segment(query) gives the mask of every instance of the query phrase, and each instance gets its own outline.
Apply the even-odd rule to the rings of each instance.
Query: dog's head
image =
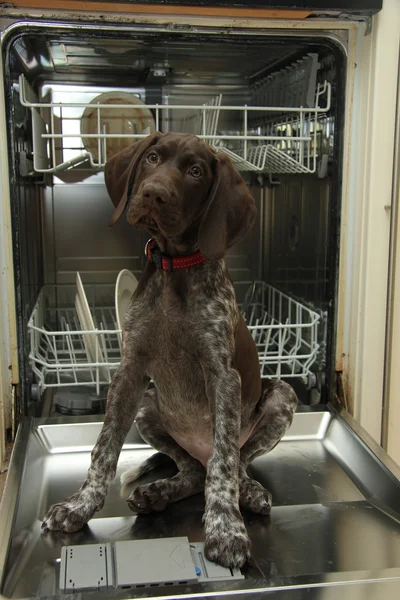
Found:
[[[155,239],[160,237],[175,241],[195,243],[206,258],[211,259],[221,258],[232,245],[242,239],[252,225],[256,214],[255,203],[242,178],[229,158],[225,154],[213,152],[209,146],[193,135],[156,132],[117,154],[105,166],[105,179],[108,192],[116,208],[109,225],[114,225],[127,208],[127,222],[139,228],[146,228]]]

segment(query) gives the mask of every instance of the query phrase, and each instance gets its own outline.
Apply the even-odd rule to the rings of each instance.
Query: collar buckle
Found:
[[[156,268],[163,270],[162,269],[162,253],[158,246],[154,245],[150,247],[151,261],[155,264]]]
[[[174,270],[173,267],[173,262],[171,257],[161,253],[162,259],[162,261],[166,261],[167,267],[165,270],[165,264],[166,263],[162,264],[163,271],[164,270],[168,272],[172,272]]]
[[[169,256],[164,254],[160,249],[157,244],[152,241],[154,240],[149,240],[146,245],[146,255],[150,250],[150,260],[155,264],[156,268],[162,270],[170,272],[174,271],[173,270],[173,259]]]

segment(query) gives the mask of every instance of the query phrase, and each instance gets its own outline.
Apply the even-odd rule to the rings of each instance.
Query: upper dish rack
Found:
[[[186,132],[185,122],[190,121],[191,131],[209,143],[215,150],[227,153],[240,170],[271,174],[278,173],[315,173],[322,158],[321,151],[321,138],[329,138],[333,125],[327,114],[331,104],[331,84],[327,82],[312,85],[313,81],[303,89],[289,68],[265,79],[252,90],[252,104],[237,106],[222,106],[222,94],[202,105],[152,104],[136,104],[83,102],[51,102],[40,100],[22,74],[19,80],[19,90],[21,103],[32,111],[33,147],[33,171],[43,173],[58,173],[80,165],[91,169],[100,170],[115,151],[116,140],[129,141],[146,137],[151,130],[164,130],[171,113],[183,115],[174,131]],[[108,132],[101,113],[115,110],[117,116],[125,109],[131,111],[147,111],[153,125],[139,132],[127,133],[124,125],[119,131],[113,123],[113,132]],[[218,127],[222,111],[232,111],[238,121],[235,131],[224,130]],[[81,126],[88,108],[91,113],[91,132],[82,133]],[[281,104],[273,106],[267,104],[273,100],[280,100]],[[288,105],[288,99],[302,104],[298,105]],[[120,115],[116,122],[124,122]],[[310,107],[310,97],[314,101]]]

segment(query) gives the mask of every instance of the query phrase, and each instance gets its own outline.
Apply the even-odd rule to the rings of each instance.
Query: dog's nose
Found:
[[[170,193],[167,188],[161,185],[153,183],[146,183],[142,190],[142,197],[150,201],[156,202],[158,204],[164,204],[168,201],[170,197]]]

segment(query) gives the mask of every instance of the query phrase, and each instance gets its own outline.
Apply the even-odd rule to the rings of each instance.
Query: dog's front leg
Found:
[[[212,454],[208,462],[205,490],[206,505],[204,517],[205,532],[206,536],[205,551],[207,558],[227,567],[240,567],[250,558],[250,541],[239,508],[240,414],[241,390],[241,380],[239,374],[234,368],[221,368],[221,372],[208,373],[206,385],[208,398],[214,409],[214,442]]]
[[[103,505],[110,485],[114,478],[120,452],[127,434],[132,424],[144,392],[148,384],[148,379],[143,376],[129,364],[123,362],[113,378],[108,392],[106,413],[103,426],[91,455],[91,464],[84,482],[79,490],[64,501],[51,506],[42,523],[42,528],[57,531],[74,532],[82,528]]]

